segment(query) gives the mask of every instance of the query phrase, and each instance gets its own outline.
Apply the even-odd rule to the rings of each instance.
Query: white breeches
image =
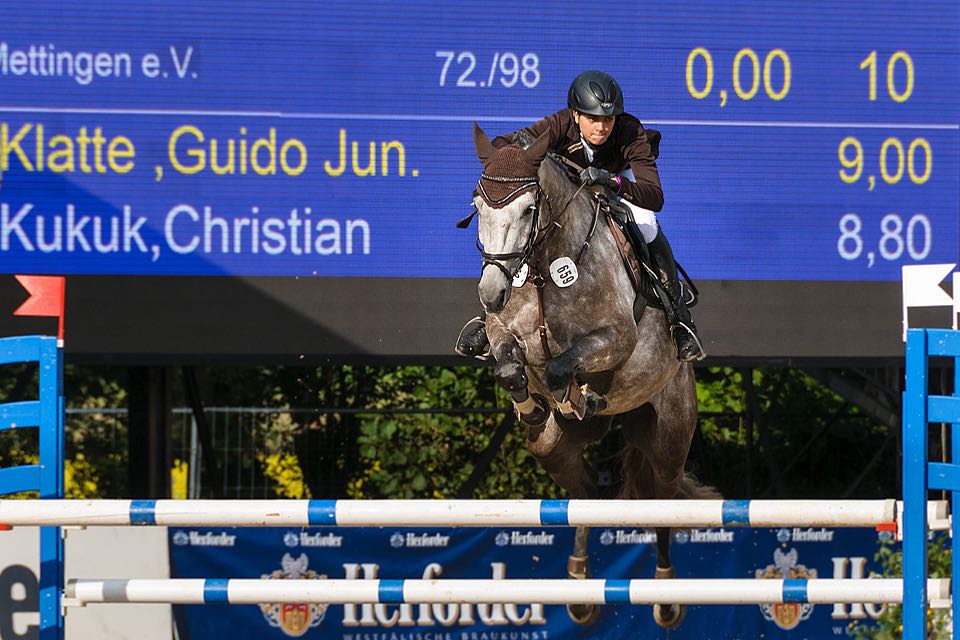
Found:
[[[627,207],[633,220],[639,228],[645,242],[649,244],[654,241],[658,233],[658,224],[654,212],[637,206],[624,199],[620,198],[620,202]]]
[[[640,230],[645,242],[649,244],[656,238],[658,231],[658,224],[654,212],[640,207],[622,198],[618,198],[620,202],[626,206],[629,211],[634,222],[636,223]],[[632,169],[628,168],[618,174],[621,176],[634,181]]]

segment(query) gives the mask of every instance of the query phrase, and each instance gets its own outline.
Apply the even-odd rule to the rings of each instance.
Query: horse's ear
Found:
[[[536,139],[530,146],[525,149],[524,154],[534,165],[539,166],[549,149],[549,132],[545,132]]]
[[[476,122],[474,122],[474,140],[477,153],[479,159],[484,165],[494,155],[495,150],[488,136]]]

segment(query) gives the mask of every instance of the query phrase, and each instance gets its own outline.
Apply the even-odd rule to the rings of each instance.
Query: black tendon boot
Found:
[[[676,265],[671,248],[662,230],[658,229],[655,239],[647,245],[663,286],[669,299],[669,304],[664,305],[674,339],[677,347],[678,359],[684,362],[702,360],[705,355],[689,311],[682,298]]]
[[[468,357],[474,357],[483,360],[489,356],[489,342],[486,334],[484,321],[478,316],[470,320],[465,324],[458,337],[455,347],[455,351],[459,354]]]

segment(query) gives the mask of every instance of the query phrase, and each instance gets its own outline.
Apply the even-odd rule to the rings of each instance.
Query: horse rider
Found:
[[[605,72],[591,70],[582,73],[573,80],[568,92],[568,108],[546,117],[522,131],[533,140],[545,133],[549,134],[550,150],[582,167],[580,178],[584,184],[608,186],[627,211],[627,235],[637,255],[642,255],[638,242],[646,242],[668,300],[664,304],[671,332],[675,340],[679,361],[695,361],[705,357],[694,323],[683,298],[672,250],[653,213],[663,208],[663,193],[655,160],[659,152],[660,132],[646,129],[635,116],[624,112],[622,91],[616,80]],[[464,326],[455,348],[462,356],[485,357],[489,348],[483,321],[476,317]],[[497,149],[512,143],[520,132],[496,137],[492,142]]]

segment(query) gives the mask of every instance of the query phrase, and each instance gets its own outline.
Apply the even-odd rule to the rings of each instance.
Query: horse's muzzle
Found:
[[[493,268],[485,268],[478,286],[478,292],[481,304],[487,313],[500,313],[510,298],[511,292],[511,284],[499,269]]]

